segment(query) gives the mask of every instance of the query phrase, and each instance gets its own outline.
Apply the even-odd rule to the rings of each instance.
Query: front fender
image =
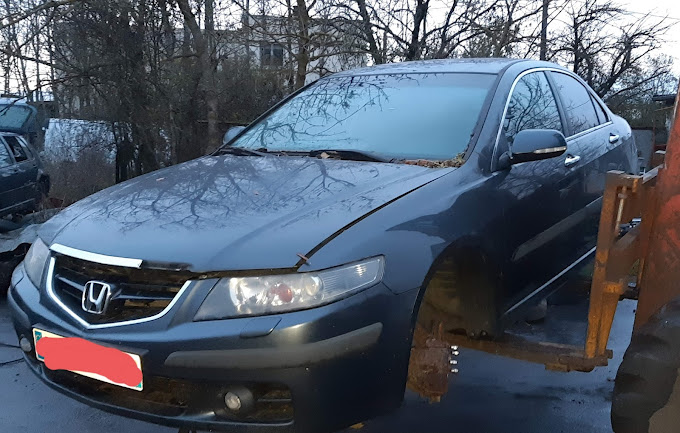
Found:
[[[395,295],[416,289],[420,291],[412,306],[414,321],[429,282],[442,266],[460,263],[463,268],[458,273],[465,276],[468,282],[457,286],[456,296],[461,296],[461,308],[471,310],[455,327],[495,333],[496,308],[501,296],[498,291],[502,286],[500,277],[505,246],[503,242],[503,212],[491,188],[486,188],[484,177],[474,177],[475,173],[466,173],[462,169],[443,177],[392,203],[339,234],[310,258],[310,264],[300,267],[302,271],[326,268],[372,256],[385,255],[385,271],[383,282]],[[480,277],[489,284],[479,285]]]
[[[503,248],[496,243],[501,225],[498,220],[503,215],[499,209],[489,209],[488,203],[495,201],[481,199],[484,179],[463,167],[434,181],[388,205],[339,234],[330,242],[318,250],[310,259],[310,265],[301,267],[300,271],[321,269],[376,255],[384,255],[386,259],[384,282],[393,292],[398,293],[422,287],[430,270],[442,253],[457,245],[467,249],[474,248],[484,251],[492,260],[496,258],[489,253],[502,254]]]

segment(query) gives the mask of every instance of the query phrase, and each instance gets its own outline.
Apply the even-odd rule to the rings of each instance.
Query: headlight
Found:
[[[205,320],[270,314],[314,307],[329,303],[376,284],[382,279],[384,264],[382,256],[347,265],[316,272],[284,274],[280,275],[226,278],[219,280],[204,301],[194,320]]]
[[[26,274],[29,279],[35,286],[39,288],[41,284],[44,271],[50,256],[50,250],[40,238],[37,238],[28,251],[24,259],[24,266]]]

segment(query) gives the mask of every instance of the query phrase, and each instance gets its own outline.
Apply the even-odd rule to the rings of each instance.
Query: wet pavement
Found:
[[[459,357],[460,373],[451,379],[449,393],[437,404],[432,404],[408,391],[402,409],[390,415],[368,421],[359,430],[353,429],[347,432],[378,433],[528,433],[611,432],[609,417],[611,394],[616,371],[629,341],[636,302],[623,300],[619,305],[609,347],[615,351],[609,366],[587,373],[565,373],[546,371],[543,366],[463,349]],[[127,419],[96,410],[62,396],[39,381],[20,360],[21,356],[17,344],[8,315],[5,297],[0,300],[0,432],[58,432],[103,433],[107,432],[146,433],[175,432],[178,430]],[[560,342],[574,343],[582,340],[585,330],[586,304],[582,301],[573,305],[550,306],[548,320],[542,325],[521,324],[518,331],[558,338]]]

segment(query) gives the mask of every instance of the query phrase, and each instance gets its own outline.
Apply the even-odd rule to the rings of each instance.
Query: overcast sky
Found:
[[[662,50],[664,54],[674,57],[674,64],[676,73],[680,76],[680,0],[620,0],[620,3],[632,12],[641,17],[646,13],[657,15],[661,17],[668,16],[669,24],[673,25],[667,34],[667,42],[665,46]]]

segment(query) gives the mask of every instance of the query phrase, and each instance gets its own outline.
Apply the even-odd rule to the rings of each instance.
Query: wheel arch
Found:
[[[460,311],[440,311],[447,315],[457,315],[458,319],[450,321],[448,326],[453,326],[452,330],[460,332],[464,331],[471,336],[478,336],[482,334],[494,335],[499,332],[498,325],[500,302],[501,272],[498,260],[483,243],[481,237],[467,236],[451,243],[436,256],[427,272],[417,295],[412,314],[411,320],[412,328],[415,326],[428,291],[450,282],[449,278],[453,271],[457,279],[455,290],[451,293],[460,296]],[[475,284],[485,282],[486,284]]]

